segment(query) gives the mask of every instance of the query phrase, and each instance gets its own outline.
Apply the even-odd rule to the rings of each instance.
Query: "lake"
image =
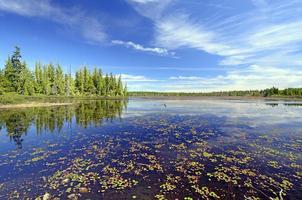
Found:
[[[256,100],[188,99],[176,100],[170,99],[132,98],[126,101],[111,100],[87,101],[79,101],[72,105],[52,107],[0,110],[0,199],[146,199],[182,199],[186,200],[199,199],[302,199],[302,102],[275,100]]]

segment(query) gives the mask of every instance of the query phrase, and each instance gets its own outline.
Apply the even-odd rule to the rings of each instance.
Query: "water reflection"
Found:
[[[116,101],[81,102],[72,106],[27,109],[18,111],[12,110],[1,113],[0,125],[5,135],[0,135],[0,199],[146,199],[299,199],[302,194],[302,152],[302,107],[285,107],[283,104],[295,102],[246,100],[209,100],[131,99],[129,103]],[[20,149],[5,149],[4,137],[9,134]],[[265,103],[276,103],[279,105],[273,108]],[[122,111],[127,105],[127,110]],[[55,134],[44,134],[51,132]]]
[[[123,111],[127,105],[127,101],[111,100],[100,100],[98,101],[94,101],[78,102],[71,106],[71,105],[55,107],[40,107],[22,109],[2,110],[0,116],[0,131],[5,133],[15,144],[18,149],[22,149],[22,143],[24,140],[23,136],[26,135],[31,125],[35,126],[36,135],[46,132],[52,133],[56,130],[61,131],[65,123],[71,124],[73,119],[75,119],[76,124],[86,129],[90,125],[100,126],[104,120],[113,120],[121,117]]]
[[[267,103],[265,104],[272,107],[276,107],[280,105],[287,106],[297,107],[302,106],[302,103]]]

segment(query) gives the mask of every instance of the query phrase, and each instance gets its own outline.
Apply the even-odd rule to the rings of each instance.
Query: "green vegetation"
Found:
[[[0,72],[0,95],[6,95],[2,97],[4,102],[11,102],[10,98],[15,97],[21,101],[22,97],[16,95],[33,96],[41,95],[48,96],[78,96],[83,97],[92,96],[99,97],[97,96],[108,97],[122,97],[127,96],[127,89],[122,82],[121,77],[117,77],[112,74],[103,74],[101,69],[94,68],[93,73],[86,66],[76,72],[74,78],[70,73],[68,74],[63,72],[61,65],[53,65],[52,63],[43,65],[39,62],[35,63],[35,68],[32,72],[28,67],[26,62],[22,61],[22,58],[19,47],[15,47],[15,50],[12,56],[7,58],[4,68]]]
[[[262,97],[302,97],[302,88],[291,88],[283,89],[283,90],[273,87],[268,89],[262,90],[256,90],[236,91],[226,91],[214,92],[202,93],[198,93],[190,92],[192,93],[180,92],[146,92],[142,91],[134,92],[129,92],[130,97],[131,96],[236,96],[243,97],[241,96]]]

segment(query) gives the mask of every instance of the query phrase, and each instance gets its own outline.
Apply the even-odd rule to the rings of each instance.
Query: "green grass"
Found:
[[[32,96],[20,95],[16,93],[5,93],[7,94],[0,95],[0,105],[15,104],[27,103],[34,102],[48,102],[50,103],[59,102],[61,103],[70,102],[74,100],[88,100],[107,99],[124,99],[128,97],[113,97],[93,96],[69,96],[71,97],[63,96],[58,96],[52,95],[54,96],[40,95],[39,94]]]

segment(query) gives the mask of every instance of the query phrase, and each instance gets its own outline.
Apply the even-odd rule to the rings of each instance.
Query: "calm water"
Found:
[[[0,110],[0,199],[152,199],[302,199],[302,103],[295,102],[248,100],[171,100],[131,99],[127,101],[93,101],[79,102],[75,105],[58,107]]]

